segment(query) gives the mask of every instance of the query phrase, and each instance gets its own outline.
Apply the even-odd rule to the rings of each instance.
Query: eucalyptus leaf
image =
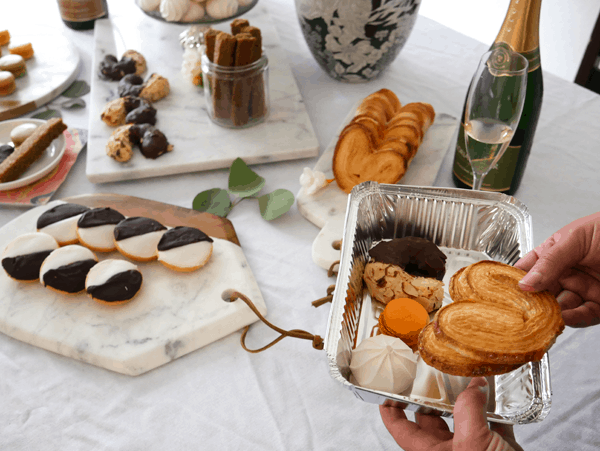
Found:
[[[241,158],[237,158],[231,165],[229,177],[229,191],[239,197],[250,197],[255,195],[261,190],[265,183],[265,179],[260,176],[250,169]]]
[[[270,193],[258,197],[259,206],[262,217],[267,220],[273,220],[287,212],[294,203],[294,195],[289,190],[283,189],[278,189]]]
[[[200,193],[193,199],[192,208],[197,211],[211,213],[224,218],[228,215],[232,207],[227,191],[219,188],[214,188]]]
[[[74,109],[85,108],[86,104],[86,103],[83,99],[77,98],[73,98],[75,99],[70,99],[65,101],[61,103],[61,107],[67,109]]]
[[[62,94],[62,96],[72,98],[76,98],[84,96],[90,92],[90,87],[86,81],[81,80],[77,80],[70,85]]]
[[[62,117],[60,111],[51,109],[49,109],[41,112],[31,117],[34,118],[45,120],[49,120],[48,119],[57,117],[58,118]]]

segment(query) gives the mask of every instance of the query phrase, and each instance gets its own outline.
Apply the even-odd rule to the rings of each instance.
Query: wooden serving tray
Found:
[[[212,257],[204,267],[191,273],[180,273],[168,269],[158,262],[136,263],[144,277],[141,290],[129,303],[113,307],[97,303],[85,294],[64,295],[45,288],[39,282],[23,283],[11,279],[4,271],[0,271],[0,332],[19,340],[62,355],[127,375],[139,375],[226,336],[256,321],[258,317],[242,302],[227,302],[231,291],[239,291],[251,299],[262,314],[266,314],[265,303],[230,221],[216,216],[154,201],[117,194],[93,194],[66,198],[28,211],[0,229],[0,251],[18,235],[34,231],[37,218],[45,211],[63,202],[70,202],[93,207],[110,207],[118,210],[126,216],[145,216],[155,219],[169,227],[184,225],[200,228],[214,239]],[[126,258],[116,252],[96,253],[100,260],[108,258]]]

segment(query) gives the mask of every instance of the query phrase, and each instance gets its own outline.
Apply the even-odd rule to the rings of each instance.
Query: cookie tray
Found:
[[[387,399],[407,403],[407,409],[417,412],[432,412],[445,416],[452,416],[454,402],[467,381],[456,384],[457,378],[440,373],[436,379],[440,385],[435,397],[425,397],[413,393],[393,394],[361,387],[353,383],[349,367],[352,350],[365,338],[375,333],[379,314],[383,308],[382,304],[371,299],[362,280],[362,276],[370,248],[379,241],[406,236],[418,236],[434,241],[447,256],[444,305],[451,302],[447,289],[450,276],[460,268],[480,260],[489,259],[512,264],[533,248],[531,217],[526,206],[516,199],[503,194],[456,189],[378,184],[374,182],[367,182],[355,187],[349,196],[344,226],[340,265],[329,318],[325,346],[331,375],[364,401],[381,404]],[[549,360],[547,353],[541,361],[528,363],[509,373],[488,378],[491,388],[487,411],[488,420],[504,423],[519,424],[541,421],[548,415],[551,404],[551,394]],[[418,374],[414,385],[423,386]]]

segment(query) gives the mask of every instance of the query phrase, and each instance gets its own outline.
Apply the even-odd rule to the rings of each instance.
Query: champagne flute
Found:
[[[482,57],[470,85],[466,104],[464,122],[466,147],[473,174],[473,190],[480,190],[485,177],[498,161],[506,150],[516,130],[522,113],[526,92],[528,61],[523,55],[513,51],[507,46],[501,46],[485,53]]]

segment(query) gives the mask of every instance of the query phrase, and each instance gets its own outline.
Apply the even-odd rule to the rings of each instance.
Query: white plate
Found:
[[[60,162],[64,154],[66,147],[66,142],[63,134],[57,137],[44,152],[41,157],[37,160],[16,180],[4,183],[0,183],[0,191],[13,189],[25,186],[38,180],[52,171]],[[0,145],[7,144],[12,144],[10,137],[10,133],[13,128],[22,124],[29,123],[42,124],[47,122],[39,119],[26,118],[22,119],[17,119],[0,122]]]

